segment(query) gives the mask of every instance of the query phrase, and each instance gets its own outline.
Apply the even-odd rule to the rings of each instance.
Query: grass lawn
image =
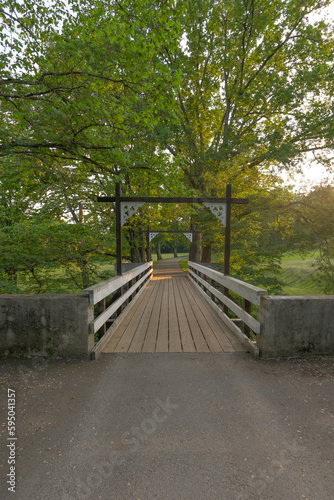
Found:
[[[283,290],[285,294],[292,295],[324,295],[324,292],[315,279],[315,270],[313,266],[317,255],[313,253],[308,254],[305,258],[301,258],[299,254],[292,254],[288,253],[283,257],[282,264],[282,271],[281,278],[284,283]]]
[[[282,272],[280,277],[283,284],[283,293],[289,295],[324,295],[324,292],[315,279],[315,270],[313,266],[316,256],[313,252],[309,254],[304,258],[297,254],[287,253],[282,260]],[[100,272],[107,272],[108,277],[114,274],[114,262],[96,261]],[[179,253],[177,257],[183,257],[180,261],[180,266],[183,271],[188,271],[188,253]],[[163,254],[163,260],[175,257],[173,253]],[[56,279],[64,271],[55,269],[53,272]],[[212,261],[216,261],[221,258],[221,254],[213,255]],[[154,265],[158,263],[155,252],[152,256]],[[81,293],[81,289],[74,290],[73,287],[69,293]]]
[[[300,254],[294,253],[289,253],[285,254],[281,262],[282,270],[280,277],[280,279],[283,283],[283,294],[292,295],[324,295],[324,291],[315,280],[315,268],[313,267],[317,255],[315,252],[311,252],[303,258]],[[222,257],[221,253],[213,256],[213,261],[219,260],[217,259]]]
[[[282,272],[280,277],[283,284],[283,293],[289,295],[324,295],[324,291],[315,280],[315,269],[313,266],[317,256],[315,252],[311,252],[303,258],[298,254],[290,253],[286,253],[282,260]],[[181,268],[186,271],[188,268],[188,259],[182,259],[180,263]],[[213,254],[212,261],[215,262],[222,258],[222,254]]]
[[[188,271],[188,255],[187,257],[181,260],[180,260],[179,264],[182,270],[186,272]]]
[[[162,254],[162,260],[174,258],[174,254],[172,253],[164,253],[166,254]],[[157,259],[157,255],[154,253],[152,253],[152,256],[153,264],[157,264],[157,263],[162,261],[160,260],[158,261]],[[178,257],[188,257],[189,254],[187,253],[178,253]]]

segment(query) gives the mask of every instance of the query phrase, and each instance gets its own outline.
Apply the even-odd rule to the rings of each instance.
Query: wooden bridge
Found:
[[[110,341],[102,351],[106,353],[115,352],[223,352],[246,351],[242,345],[227,328],[222,322],[217,314],[203,298],[190,281],[187,274],[182,271],[177,260],[171,259],[155,266],[152,278],[142,295],[114,332]]]
[[[95,308],[94,320],[90,323],[90,334],[99,337],[92,352],[93,359],[100,353],[189,352],[225,352],[248,351],[257,356],[257,347],[223,311],[222,306],[234,311],[243,326],[255,332],[259,329],[259,323],[250,315],[250,303],[258,304],[261,296],[265,291],[221,274],[218,272],[194,263],[189,263],[189,274],[182,271],[179,265],[179,259],[169,259],[155,266],[153,271],[151,262],[138,267],[119,276],[85,290],[84,294],[89,295],[91,306]],[[242,308],[222,293],[221,289],[227,285],[234,291],[244,297],[244,303],[249,306]],[[213,286],[218,285],[219,290]]]

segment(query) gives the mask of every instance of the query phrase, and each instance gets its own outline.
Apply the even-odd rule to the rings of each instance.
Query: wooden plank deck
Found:
[[[116,329],[111,339],[104,349],[103,353],[178,352],[225,352],[246,351],[242,345],[227,328],[217,314],[201,296],[188,277],[179,267],[178,259],[170,259],[154,267],[153,277],[138,300]]]

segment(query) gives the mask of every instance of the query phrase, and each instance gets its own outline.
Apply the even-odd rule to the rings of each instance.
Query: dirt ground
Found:
[[[210,353],[206,354],[104,354],[98,362],[35,359],[5,360],[0,361],[1,402],[0,493],[1,499],[14,498],[20,500],[65,499],[140,500],[215,500],[290,499],[327,500],[334,497],[334,397],[334,357],[315,357],[280,360],[256,360],[246,353]],[[15,443],[8,434],[8,389],[15,391]],[[9,490],[10,457],[15,461],[15,495]]]

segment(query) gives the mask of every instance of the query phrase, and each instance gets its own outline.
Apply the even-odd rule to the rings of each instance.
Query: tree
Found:
[[[310,16],[331,2],[324,0],[279,0],[275,2],[266,0],[190,0],[186,4],[186,13],[182,19],[183,43],[173,55],[165,49],[164,62],[172,69],[182,69],[182,83],[175,91],[175,101],[178,107],[178,124],[166,127],[159,123],[157,131],[162,147],[167,149],[174,158],[178,158],[189,186],[202,194],[222,197],[225,192],[217,188],[228,183],[236,185],[239,178],[246,177],[251,185],[257,183],[258,173],[295,167],[309,151],[327,153],[333,146],[333,29],[324,21],[312,21]]]
[[[5,0],[0,12],[7,28],[2,32],[2,43],[10,49],[3,56],[1,61],[0,98],[2,116],[0,158],[10,157],[30,159],[32,169],[37,159],[45,163],[46,167],[54,161],[66,164],[81,162],[91,169],[107,169],[110,175],[122,175],[133,166],[132,157],[132,143],[138,136],[138,130],[151,130],[156,120],[157,112],[161,107],[168,108],[171,99],[170,88],[177,75],[159,62],[157,55],[162,44],[167,44],[172,51],[178,36],[173,1],[167,0],[153,4],[147,0],[111,2],[69,1],[66,10],[62,0],[57,0],[51,5],[45,4],[43,0],[22,2]]]
[[[110,209],[94,203],[97,194],[113,191],[115,180],[125,179],[135,171],[150,171],[153,175],[161,163],[161,155],[156,153],[149,136],[161,107],[169,108],[171,100],[170,89],[178,76],[162,65],[157,56],[162,45],[167,43],[172,51],[178,37],[177,12],[170,0],[152,4],[149,0],[98,2],[72,0],[65,4],[60,0],[52,2],[3,0],[0,13],[5,28],[0,35],[4,50],[0,58],[0,160],[4,167],[2,175],[3,198],[10,196],[20,208],[24,208],[21,180],[14,189],[14,172],[22,172],[29,180],[28,203],[31,209],[29,216],[24,209],[16,220],[10,213],[11,227],[4,227],[0,234],[3,244],[2,266],[10,273],[10,281],[15,284],[18,271],[25,274],[25,290],[51,290],[45,270],[62,266],[76,288],[87,286],[89,277],[94,276],[94,263],[89,260],[92,253],[112,255],[114,242],[105,229],[113,224],[114,216]],[[30,245],[31,253],[29,259],[23,249]],[[42,234],[48,243],[46,251]],[[14,288],[7,280],[5,287]],[[9,207],[3,217],[9,217]],[[66,251],[58,252],[65,245]]]

